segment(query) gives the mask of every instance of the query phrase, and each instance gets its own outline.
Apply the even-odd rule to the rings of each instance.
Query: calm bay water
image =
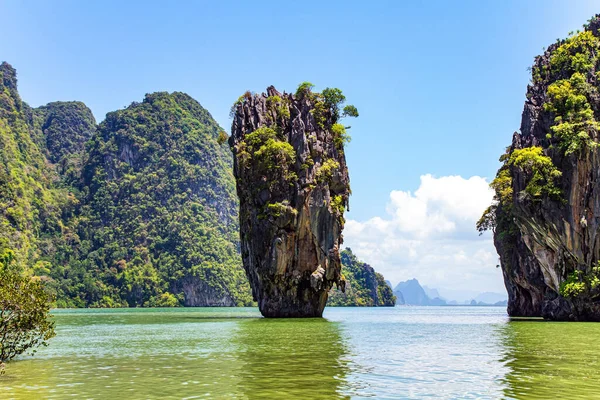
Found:
[[[503,308],[489,307],[397,307],[393,308],[327,308],[324,319],[292,320],[264,320],[254,308],[92,310],[58,310],[54,312],[57,324],[57,337],[33,358],[25,358],[9,364],[6,375],[0,377],[0,399],[75,399],[199,398],[270,399],[401,398],[532,398],[600,398],[600,324],[509,321]]]

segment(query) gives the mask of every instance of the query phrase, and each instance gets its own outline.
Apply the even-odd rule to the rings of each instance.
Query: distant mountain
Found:
[[[394,291],[396,292],[393,292],[396,297],[396,305],[405,305],[406,303],[403,295],[402,292],[398,291]]]
[[[413,279],[401,282],[394,288],[394,293],[398,298],[403,297],[405,304],[410,305],[416,305],[425,306],[430,305],[430,299],[427,295],[423,288],[419,283],[417,279]]]
[[[425,292],[430,299],[438,298],[443,299],[443,298],[440,294],[437,289],[433,288],[429,288],[428,286],[424,285],[422,285],[422,287]]]
[[[506,305],[507,297],[506,293],[485,292],[481,293],[476,291],[448,289],[438,289],[429,287],[425,285],[421,285],[417,279],[412,279],[399,283],[394,289],[394,293],[397,298],[396,304],[401,304],[427,306],[460,305],[486,306],[491,305],[501,306]]]
[[[478,303],[481,302],[487,304],[493,304],[507,300],[507,295],[505,294],[490,292],[485,292],[480,294],[474,298]]]
[[[447,305],[446,299],[445,301],[444,299],[437,297],[436,297],[429,300],[429,305],[434,306],[440,306]]]

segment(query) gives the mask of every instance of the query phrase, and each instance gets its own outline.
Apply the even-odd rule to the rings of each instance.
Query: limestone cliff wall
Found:
[[[599,283],[600,237],[600,158],[598,147],[600,107],[599,83],[600,59],[599,18],[594,17],[586,29],[552,45],[540,56],[535,59],[519,132],[514,134],[511,146],[500,160],[505,161],[492,185],[496,190],[496,205],[491,207],[494,214],[494,242],[500,256],[505,283],[509,294],[508,311],[511,316],[543,316],[550,319],[567,320],[600,320],[600,287]]]

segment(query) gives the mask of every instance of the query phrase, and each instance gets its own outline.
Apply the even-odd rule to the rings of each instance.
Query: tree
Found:
[[[3,373],[3,364],[24,353],[29,353],[33,355],[39,346],[47,346],[48,340],[55,336],[54,322],[49,319],[50,297],[44,290],[40,280],[36,280],[13,273],[8,272],[3,269],[0,273],[0,373]]]
[[[350,117],[358,117],[359,115],[358,111],[356,107],[352,105],[346,105],[343,110],[343,114],[341,114],[345,117],[347,116]]]

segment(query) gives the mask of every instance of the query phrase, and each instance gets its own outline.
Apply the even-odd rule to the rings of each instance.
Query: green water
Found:
[[[0,377],[0,399],[144,399],[191,398],[276,399],[396,398],[526,398],[539,399],[562,398],[600,398],[600,324],[509,321],[503,308],[469,307],[398,307],[394,308],[328,308],[322,320],[263,320],[256,309],[222,309],[55,310],[57,337],[33,358],[25,358],[9,364],[6,375]]]

